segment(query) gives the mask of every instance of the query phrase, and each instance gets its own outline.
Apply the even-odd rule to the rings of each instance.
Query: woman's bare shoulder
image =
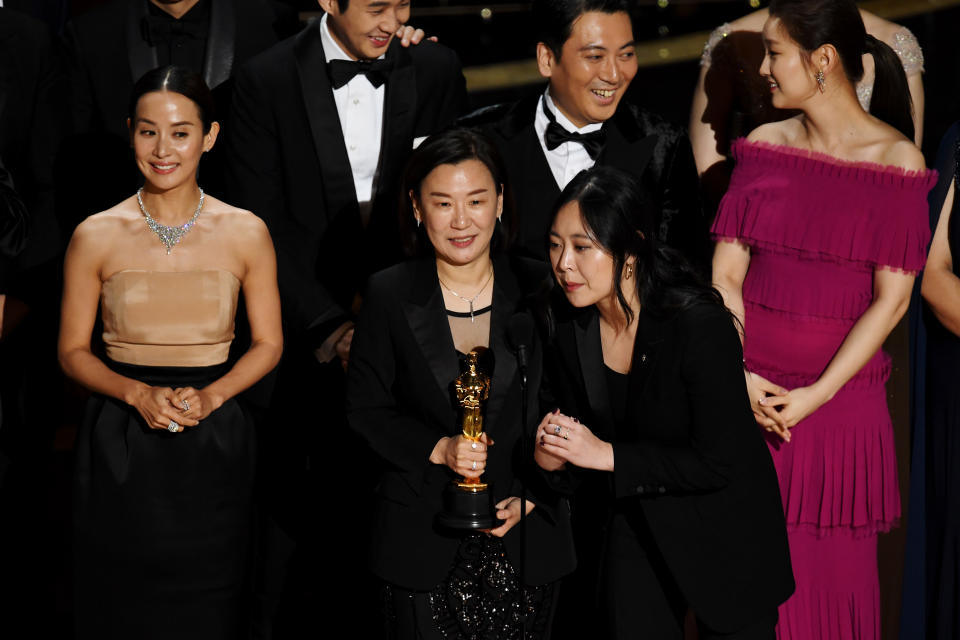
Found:
[[[747,137],[748,141],[753,142],[762,142],[781,145],[793,146],[798,134],[802,132],[802,126],[798,118],[789,118],[785,120],[772,122],[761,125],[754,129]]]

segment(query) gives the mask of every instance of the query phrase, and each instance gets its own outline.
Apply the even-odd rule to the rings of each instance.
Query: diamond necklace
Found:
[[[156,221],[147,211],[144,206],[141,195],[142,191],[142,186],[136,193],[138,204],[148,226],[159,238],[166,248],[166,253],[169,255],[173,246],[179,243],[182,238],[194,225],[202,209],[204,202],[204,193],[201,187],[199,190],[200,194],[199,202],[196,209],[191,219],[186,223],[182,225],[172,226],[166,226]]]
[[[439,283],[453,295],[469,304],[469,310],[471,323],[475,323],[474,312],[474,303],[479,297],[489,283],[493,275],[493,270],[491,269],[487,278],[481,288],[476,295],[471,298],[467,298],[457,293],[444,283],[442,279],[438,278]]]

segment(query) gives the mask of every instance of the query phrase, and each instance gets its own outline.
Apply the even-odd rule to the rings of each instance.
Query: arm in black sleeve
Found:
[[[346,394],[347,416],[351,428],[360,434],[377,454],[396,468],[420,480],[413,485],[418,488],[431,464],[429,459],[434,447],[443,435],[425,424],[416,417],[402,411],[393,392],[397,381],[396,352],[391,324],[398,321],[394,316],[401,306],[390,293],[388,286],[377,286],[377,278],[373,277],[358,319],[352,343],[348,369]]]
[[[712,257],[712,244],[709,234],[709,224],[704,215],[699,180],[692,150],[688,137],[682,132],[678,132],[665,165],[661,181],[662,189],[661,199],[663,227],[661,231],[661,239],[679,251],[705,274],[709,274]]]
[[[14,257],[22,250],[26,243],[29,226],[29,214],[26,207],[14,189],[14,185],[11,177],[4,167],[0,157],[0,259]],[[0,286],[2,286],[5,274],[0,273]],[[6,263],[0,260],[0,266]]]
[[[278,115],[273,106],[283,99],[264,79],[272,75],[268,69],[253,68],[248,65],[238,73],[235,84],[227,140],[227,186],[235,204],[250,210],[265,220],[273,237],[278,259],[278,281],[282,299],[285,324],[297,334],[308,334],[311,343],[315,349],[349,317],[346,311],[340,307],[316,276],[318,239],[295,220],[285,197],[286,176],[280,149],[280,139],[276,124]]]
[[[686,343],[682,349],[681,380],[676,381],[685,391],[683,397],[689,408],[689,446],[669,446],[647,441],[614,444],[614,484],[617,497],[636,496],[638,487],[656,487],[654,494],[705,492],[719,490],[727,485],[739,462],[750,445],[750,438],[758,437],[746,394],[742,368],[742,351],[738,335],[730,317],[718,311],[697,315],[696,320],[681,318],[678,330],[684,332]],[[665,407],[660,415],[670,415]]]

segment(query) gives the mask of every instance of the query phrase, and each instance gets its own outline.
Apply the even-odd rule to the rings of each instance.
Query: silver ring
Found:
[[[190,405],[188,401],[187,400],[183,400],[181,401],[184,408],[184,411],[189,411],[190,409]]]
[[[554,425],[554,431],[555,435],[561,435],[562,429],[560,425]]]
[[[168,431],[174,433],[179,432],[181,428],[179,424],[175,421],[171,420],[168,425],[167,428]]]
[[[475,459],[472,464],[472,471],[476,471],[477,469],[477,462]]]
[[[473,442],[471,445],[471,449],[474,450],[475,450],[479,447],[478,446],[477,442]]]

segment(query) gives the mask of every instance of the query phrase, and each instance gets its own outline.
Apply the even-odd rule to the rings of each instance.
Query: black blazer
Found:
[[[386,54],[395,64],[386,85],[384,127],[372,214],[367,229],[363,229],[358,211],[355,189],[339,118],[326,70],[318,20],[292,38],[282,42],[251,61],[237,76],[227,139],[229,157],[227,182],[231,201],[260,215],[271,229],[278,255],[278,277],[289,338],[297,339],[309,331],[310,346],[317,347],[348,316],[353,300],[371,273],[396,261],[400,256],[396,219],[400,175],[416,137],[426,136],[454,121],[465,98],[465,83],[457,57],[450,49],[428,41],[406,50],[394,39]]]
[[[607,142],[596,163],[601,166],[611,166],[627,171],[639,179],[654,200],[662,218],[657,222],[661,240],[681,251],[690,260],[702,268],[708,268],[712,257],[712,247],[699,196],[699,184],[691,147],[685,131],[634,105],[622,101],[613,117],[603,125]],[[503,157],[514,193],[519,221],[519,233],[515,247],[524,255],[545,259],[547,254],[547,236],[552,220],[553,207],[560,193],[535,131],[534,121],[541,90],[511,105],[502,105],[478,111],[464,119],[465,124],[479,126],[491,136]]]
[[[456,477],[448,467],[429,463],[429,457],[439,438],[460,434],[457,405],[451,386],[460,371],[433,258],[402,263],[372,276],[352,344],[347,387],[347,411],[350,424],[387,464],[378,485],[370,568],[382,579],[413,590],[431,590],[447,576],[459,545],[460,535],[435,528],[434,518],[442,506],[442,491]],[[526,434],[521,434],[519,374],[516,359],[505,342],[506,326],[514,313],[520,313],[528,296],[541,288],[548,275],[538,263],[501,258],[494,260],[495,275],[490,341],[494,359],[491,392],[486,408],[484,428],[496,443],[490,450],[485,478],[492,486],[495,501],[520,494],[521,477],[528,481],[528,497],[538,505],[527,518],[525,583],[542,585],[573,571],[574,559],[567,502],[549,489],[533,469],[531,442],[525,460],[519,454],[521,436],[532,438],[540,416],[535,402],[542,374],[540,342],[535,337],[531,346],[528,369],[530,405]],[[506,550],[517,568],[521,542],[518,525],[505,536]]]
[[[669,318],[655,318],[647,311],[641,311],[628,383],[626,424],[614,427],[606,382],[600,337],[599,317],[594,307],[574,312],[564,300],[557,303],[561,313],[545,360],[555,404],[566,414],[577,417],[603,439],[614,443],[615,472],[579,472],[606,479],[606,495],[593,498],[610,503],[607,513],[641,511],[673,577],[699,619],[718,631],[734,631],[783,602],[794,588],[778,482],[772,460],[750,410],[743,380],[741,344],[730,316],[717,306],[700,304]],[[605,523],[576,520],[573,527],[602,527]]]
[[[67,83],[55,45],[45,24],[12,9],[0,9],[0,185],[0,212],[5,210],[23,225],[15,238],[4,239],[5,248],[0,251],[0,290],[23,300],[31,306],[48,305],[47,311],[56,314],[59,307],[59,260],[68,230],[62,229],[56,210],[54,183],[54,157],[65,131],[68,110],[64,100],[67,90]],[[0,226],[7,232],[6,220]]]

